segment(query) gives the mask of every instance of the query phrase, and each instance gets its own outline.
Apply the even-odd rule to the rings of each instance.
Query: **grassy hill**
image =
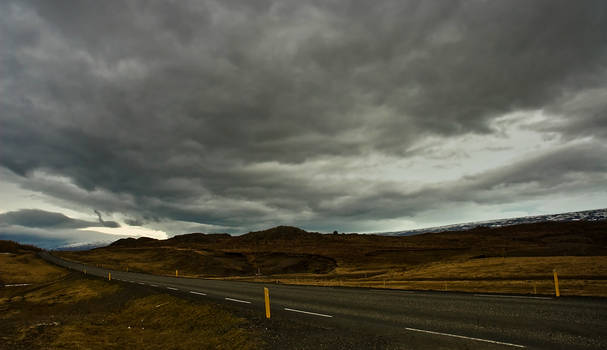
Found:
[[[288,283],[422,289],[528,293],[552,293],[552,270],[557,269],[562,280],[564,293],[587,295],[607,295],[607,221],[586,222],[579,221],[563,223],[546,222],[495,228],[483,228],[400,237],[352,234],[324,234],[309,232],[293,227],[282,226],[238,236],[196,233],[178,236],[165,240],[146,238],[118,240],[109,246],[81,252],[62,252],[57,254],[65,258],[116,269],[173,275],[177,269],[181,275],[196,277],[225,278],[264,281],[273,280]]]

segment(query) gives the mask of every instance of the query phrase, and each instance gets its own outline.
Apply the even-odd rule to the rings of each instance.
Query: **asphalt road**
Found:
[[[295,319],[334,329],[380,334],[395,340],[404,348],[429,349],[607,349],[607,298],[563,297],[559,298],[472,294],[451,292],[421,292],[351,288],[296,286],[171,277],[129,272],[109,270],[66,261],[45,253],[40,253],[43,258],[55,264],[79,271],[86,269],[87,274],[106,278],[111,271],[112,280],[145,285],[176,293],[186,293],[191,297],[197,297],[237,305],[264,313],[263,287],[269,287],[272,317],[284,320]]]

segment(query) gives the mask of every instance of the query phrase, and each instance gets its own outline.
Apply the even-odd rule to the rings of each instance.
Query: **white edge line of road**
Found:
[[[506,298],[513,298],[532,299],[537,299],[550,300],[554,298],[549,297],[526,296],[504,295],[500,295],[482,294],[474,294],[474,296],[479,297],[487,297]]]
[[[248,301],[247,301],[236,299],[225,297],[225,300],[236,302],[249,304],[252,302]]]
[[[497,341],[478,338],[464,336],[446,333],[425,330],[406,327],[405,330],[413,331],[418,332],[430,334],[446,336],[464,339],[477,341],[495,344],[508,346],[520,348],[525,348],[525,346],[517,344],[503,342]]]
[[[189,291],[189,293],[199,295],[206,296],[207,294],[199,292],[193,291]]]
[[[179,290],[179,289],[172,287],[166,287],[167,289],[174,290]]]
[[[285,311],[297,312],[300,313],[312,315],[324,317],[330,318],[334,316],[330,315],[329,315],[312,312],[300,310],[288,308],[284,308]]]

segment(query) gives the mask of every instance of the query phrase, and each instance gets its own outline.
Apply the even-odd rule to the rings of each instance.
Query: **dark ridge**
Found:
[[[262,240],[266,241],[273,240],[286,240],[315,239],[322,238],[322,234],[317,232],[308,232],[299,228],[290,226],[278,226],[276,227],[261,231],[250,232],[241,236],[237,237],[238,240],[243,241],[257,241]]]
[[[42,249],[37,247],[33,245],[25,244],[20,244],[16,242],[8,240],[0,240],[0,252],[15,253],[19,253],[25,251],[36,251],[34,252],[42,251]]]
[[[228,240],[232,237],[226,233],[204,234],[206,233],[191,233],[187,234],[177,235],[168,239],[159,242],[174,243],[215,243]]]
[[[109,245],[111,247],[136,247],[148,245],[150,243],[158,241],[158,240],[153,238],[147,237],[141,237],[136,239],[134,238],[126,238],[120,239],[114,242]]]

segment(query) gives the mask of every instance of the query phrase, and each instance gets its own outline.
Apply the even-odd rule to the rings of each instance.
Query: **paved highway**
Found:
[[[40,254],[44,259],[61,266],[80,271],[86,268],[87,274],[107,278],[110,271],[113,280],[140,284],[178,293],[186,293],[191,296],[258,309],[261,315],[264,311],[263,287],[269,287],[272,317],[291,318],[304,318],[315,324],[324,324],[328,327],[344,327],[350,331],[363,330],[401,339],[416,348],[476,349],[607,349],[607,299],[599,298],[565,297],[557,298],[457,293],[423,292],[353,288],[337,288],[281,285],[171,277],[109,270],[62,260],[45,252]]]

